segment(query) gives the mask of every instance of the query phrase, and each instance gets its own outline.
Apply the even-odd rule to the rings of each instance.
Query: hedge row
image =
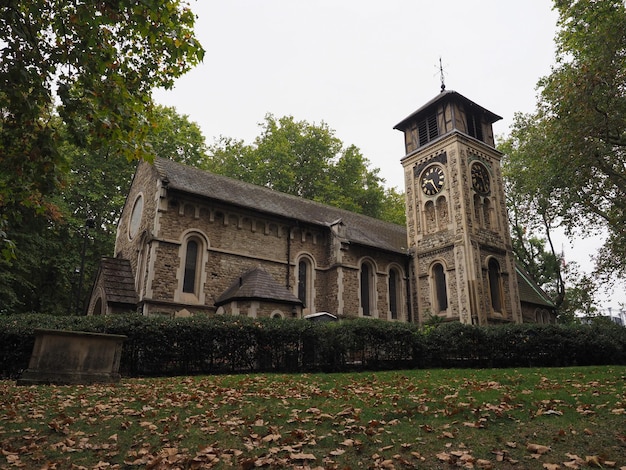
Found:
[[[39,328],[72,330],[126,335],[121,362],[122,373],[128,376],[197,374],[235,372],[268,371],[276,372],[368,370],[405,368],[488,367],[565,366],[611,364],[626,364],[626,328],[611,324],[583,325],[515,325],[480,327],[451,323],[419,330],[415,325],[366,319],[346,320],[334,323],[317,323],[303,320],[251,319],[243,317],[197,317],[174,319],[130,315],[85,317],[60,317],[33,314],[0,316],[0,377],[15,377],[27,367],[34,342],[34,329]]]

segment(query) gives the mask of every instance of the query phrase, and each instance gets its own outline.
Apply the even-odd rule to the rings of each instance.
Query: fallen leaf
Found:
[[[594,455],[595,456],[586,456],[585,458],[585,462],[588,466],[593,467],[602,467],[602,462],[601,464],[600,459],[598,456]]]
[[[477,459],[475,463],[478,469],[490,470],[493,469],[493,465],[491,461],[483,459]]]
[[[529,443],[526,449],[531,452],[537,454],[542,455],[552,450],[551,449],[551,448],[547,446],[536,444]]]
[[[579,464],[574,461],[568,461],[563,463],[563,465],[567,468],[575,469],[579,469],[581,468]]]
[[[313,454],[309,453],[294,453],[290,454],[290,459],[295,460],[316,460],[316,458]]]

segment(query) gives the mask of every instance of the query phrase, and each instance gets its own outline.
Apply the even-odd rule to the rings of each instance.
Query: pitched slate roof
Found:
[[[523,302],[529,303],[554,309],[555,305],[549,298],[545,291],[533,281],[527,272],[519,266],[516,266],[516,270],[518,281],[518,286],[520,298]]]
[[[405,254],[407,250],[406,228],[401,226],[294,196],[183,165],[170,160],[156,157],[153,163],[162,181],[166,182],[168,189],[184,192],[267,214],[324,226],[330,226],[340,221],[346,226],[346,238],[351,242],[375,248]]]
[[[421,116],[424,116],[432,112],[431,109],[435,103],[442,101],[446,101],[448,102],[454,100],[462,102],[467,108],[476,110],[485,115],[488,121],[492,123],[502,119],[502,117],[486,109],[457,92],[452,90],[445,90],[436,96],[428,102],[412,113],[395,126],[394,129],[404,131],[410,123]]]
[[[126,259],[105,257],[101,259],[99,275],[104,279],[102,283],[105,295],[105,299],[109,303],[126,304],[134,306],[138,303],[138,297],[135,289],[134,278],[129,260]]]
[[[256,267],[246,272],[234,281],[229,288],[216,299],[215,306],[219,306],[235,300],[263,300],[298,305],[303,304],[296,296],[283,286],[279,285],[268,272],[259,267]]]

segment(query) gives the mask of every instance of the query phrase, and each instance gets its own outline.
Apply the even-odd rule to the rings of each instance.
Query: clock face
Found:
[[[471,171],[472,186],[475,191],[481,194],[485,194],[489,193],[490,189],[490,180],[489,173],[485,166],[478,163],[472,164]]]
[[[443,168],[437,165],[432,165],[425,170],[422,176],[421,180],[421,184],[422,190],[426,195],[431,196],[436,194],[441,191],[444,185],[444,173]]]

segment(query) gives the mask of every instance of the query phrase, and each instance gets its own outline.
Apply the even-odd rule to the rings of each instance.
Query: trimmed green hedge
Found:
[[[136,314],[86,317],[65,317],[31,314],[0,316],[0,377],[16,377],[27,367],[34,342],[34,329],[43,328],[121,334],[128,337],[124,344],[121,365],[122,373],[128,376],[197,374],[260,371],[282,372],[367,370],[408,368],[485,367],[521,367],[626,364],[626,328],[611,324],[583,325],[512,325],[481,327],[453,323],[419,329],[415,325],[369,319],[344,320],[339,322],[319,323],[302,320],[254,319],[227,316],[211,318],[203,316],[174,319],[140,316]]]

